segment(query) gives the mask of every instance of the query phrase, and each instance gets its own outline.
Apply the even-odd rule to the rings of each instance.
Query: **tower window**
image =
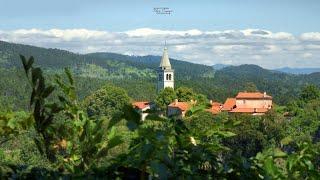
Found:
[[[169,80],[169,74],[166,74],[166,80]]]
[[[170,73],[169,76],[169,80],[171,80],[172,75]]]

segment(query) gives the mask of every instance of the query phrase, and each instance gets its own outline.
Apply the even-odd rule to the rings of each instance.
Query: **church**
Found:
[[[168,50],[166,46],[165,46],[161,60],[157,72],[158,76],[157,77],[157,86],[156,88],[158,93],[162,90],[168,87],[175,89],[174,88],[174,69],[172,69],[171,64],[169,59]],[[137,101],[132,104],[134,108],[140,114],[142,122],[143,121],[144,121],[148,114],[148,110],[155,108],[155,104],[153,102],[145,101]]]
[[[159,92],[167,87],[173,88],[174,90],[174,69],[172,69],[171,64],[169,58],[168,51],[167,47],[165,47],[163,53],[158,71],[157,70],[158,75],[157,90],[157,92]]]

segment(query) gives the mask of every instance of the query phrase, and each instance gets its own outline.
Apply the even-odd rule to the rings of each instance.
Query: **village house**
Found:
[[[185,116],[186,112],[192,107],[192,104],[194,104],[194,101],[186,102],[179,102],[176,98],[175,101],[168,105],[167,112],[167,116],[170,117],[174,116],[180,118],[186,117]]]
[[[222,111],[226,111],[230,113],[244,113],[254,115],[263,115],[267,112],[272,108],[272,98],[271,96],[266,94],[266,92],[263,93],[259,92],[239,92],[237,96],[234,98],[228,98],[225,102],[223,106]]]
[[[221,112],[223,107],[223,104],[222,104],[218,102],[213,102],[211,99],[210,102],[211,107],[208,109],[206,110],[209,112],[210,112],[215,115]]]
[[[141,102],[136,102],[132,103],[133,106],[137,113],[138,112],[140,115],[140,120],[144,121],[145,119],[149,114],[148,110],[152,109],[154,105],[151,103],[147,101],[139,101]]]
[[[230,111],[235,108],[236,108],[236,99],[234,98],[227,98],[224,104],[223,105],[222,109],[220,110],[223,111]]]

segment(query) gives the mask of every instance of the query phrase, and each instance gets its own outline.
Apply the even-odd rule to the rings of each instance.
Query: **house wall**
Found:
[[[141,116],[141,120],[144,121],[149,114],[150,113],[141,113],[140,116]]]
[[[236,99],[236,106],[238,107],[245,106],[250,108],[265,107],[267,108],[272,106],[272,100],[268,99]]]
[[[151,109],[150,106],[148,106],[143,109],[136,109],[136,113],[137,111],[140,115],[140,120],[142,121],[146,120],[144,119],[150,114],[145,112],[145,111]]]
[[[183,114],[179,108],[169,107],[168,106],[168,110],[167,115],[170,116],[183,116]]]

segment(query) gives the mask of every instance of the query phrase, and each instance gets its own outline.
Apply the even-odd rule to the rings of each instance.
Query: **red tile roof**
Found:
[[[236,99],[272,99],[272,97],[266,94],[259,92],[239,92],[237,96],[236,95]]]
[[[233,109],[236,105],[236,99],[234,98],[227,98],[227,99],[224,104],[222,110],[227,110],[228,111]]]
[[[211,108],[207,110],[213,114],[217,114],[222,111],[221,110],[222,106],[224,105],[218,102],[212,102],[211,104]]]
[[[135,102],[131,104],[135,107],[133,108],[142,109],[143,109],[151,105],[150,104],[150,103],[146,101],[143,101],[139,102]]]
[[[212,101],[211,106],[218,106],[218,107],[222,105],[221,103],[217,102],[213,102]]]
[[[187,111],[190,107],[190,103],[188,102],[174,102],[168,105],[168,107],[174,108],[178,108],[182,111]]]

